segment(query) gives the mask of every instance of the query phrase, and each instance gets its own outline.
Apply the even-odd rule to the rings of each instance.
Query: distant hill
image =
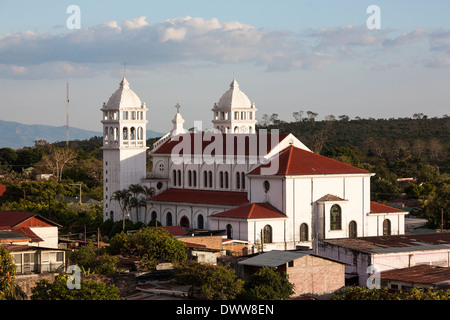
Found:
[[[34,146],[34,140],[43,139],[51,143],[66,140],[66,126],[31,125],[23,124],[16,122],[0,120],[0,148],[8,147],[13,149],[17,149],[28,146]],[[69,140],[84,140],[89,139],[95,136],[101,136],[102,132],[91,131],[72,127],[69,127]],[[147,138],[161,137],[164,134],[149,130],[147,132]]]

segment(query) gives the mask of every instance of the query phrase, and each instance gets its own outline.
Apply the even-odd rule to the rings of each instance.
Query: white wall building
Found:
[[[255,132],[256,109],[234,79],[229,89],[214,106],[212,124],[215,131],[185,132],[178,104],[171,131],[155,143],[150,154],[153,158],[153,172],[145,174],[145,142],[133,146],[111,136],[111,128],[122,131],[125,126],[145,129],[145,106],[141,106],[144,115],[140,119],[122,120],[119,115],[130,106],[139,112],[140,99],[123,83],[103,109],[105,181],[105,218],[122,216],[115,201],[110,201],[111,193],[133,183],[140,183],[155,188],[156,195],[148,199],[147,212],[141,211],[138,219],[146,223],[155,218],[164,225],[178,225],[196,229],[225,230],[228,238],[246,241],[252,249],[292,249],[298,246],[311,246],[313,239],[329,239],[404,233],[404,216],[406,212],[371,202],[370,197],[370,172],[315,154],[292,134],[279,134],[275,131],[268,133],[264,131]],[[124,96],[133,103],[124,106],[115,96]],[[117,119],[109,119],[108,112],[120,111]],[[134,157],[139,160],[126,160]]]

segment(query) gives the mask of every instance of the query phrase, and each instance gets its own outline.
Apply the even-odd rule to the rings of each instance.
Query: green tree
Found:
[[[12,300],[25,299],[26,295],[21,289],[14,281],[16,274],[16,267],[11,256],[10,251],[3,246],[0,246],[0,300]]]
[[[77,250],[69,253],[68,257],[73,265],[78,265],[82,270],[91,272],[98,274],[107,275],[112,275],[118,272],[117,268],[118,258],[113,256],[110,256],[105,253],[97,257],[97,250],[91,242],[89,245],[83,246]]]
[[[331,300],[450,300],[450,290],[441,290],[421,289],[416,287],[410,290],[402,290],[391,292],[387,288],[373,289],[364,288],[356,286],[353,286],[342,289],[332,295]]]
[[[290,283],[285,273],[281,274],[271,268],[263,267],[258,272],[254,273],[244,285],[244,289],[243,298],[250,300],[277,300],[288,299],[294,292],[294,285]]]
[[[56,277],[53,283],[51,283],[47,280],[42,280],[37,283],[35,287],[31,289],[32,294],[31,296],[31,300],[44,300],[48,301],[53,300],[124,300],[120,297],[118,288],[113,285],[107,285],[104,283],[92,281],[87,281],[83,279],[80,280],[80,289],[69,289],[67,285],[69,279],[69,275],[65,274]]]
[[[237,278],[234,271],[225,266],[216,266],[208,264],[201,264],[194,261],[179,264],[175,269],[175,278],[177,283],[191,286],[189,290],[189,297],[193,299],[210,300],[233,300],[242,292],[244,281]]]
[[[140,259],[141,267],[142,267],[148,270],[154,269],[159,262],[169,262],[173,263],[186,261],[187,257],[186,250],[186,245],[172,236],[164,229],[157,229],[149,227],[144,227],[134,234],[127,235],[123,232],[112,237],[110,243],[110,252],[113,254],[122,254],[141,258]]]

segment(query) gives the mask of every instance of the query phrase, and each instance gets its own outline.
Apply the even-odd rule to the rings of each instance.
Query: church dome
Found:
[[[125,108],[130,107],[141,107],[142,104],[140,99],[135,92],[130,89],[129,84],[125,77],[124,77],[120,84],[120,88],[115,92],[111,96],[106,104],[106,108],[113,109]]]
[[[238,82],[234,78],[230,85],[230,89],[223,94],[215,108],[223,109],[238,108],[252,108],[253,105],[245,93],[240,90]]]

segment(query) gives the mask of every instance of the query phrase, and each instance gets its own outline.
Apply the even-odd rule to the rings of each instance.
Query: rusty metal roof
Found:
[[[381,272],[380,275],[382,280],[390,280],[408,282],[424,284],[447,285],[450,280],[450,267],[439,267],[428,265],[418,265],[416,266],[399,269],[395,269]]]
[[[430,233],[426,234],[411,234],[386,236],[368,237],[354,238],[332,239],[320,240],[324,243],[326,243],[355,250],[372,253],[384,253],[406,251],[429,250],[450,249],[450,233]]]

